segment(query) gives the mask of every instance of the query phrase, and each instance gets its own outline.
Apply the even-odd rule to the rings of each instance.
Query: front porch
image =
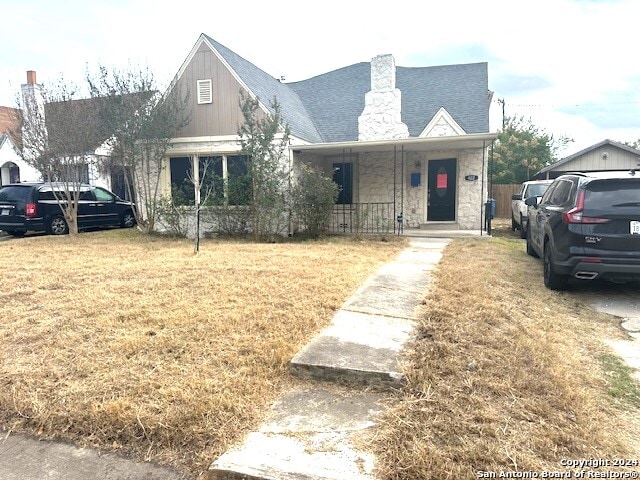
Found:
[[[412,138],[381,141],[297,146],[293,148],[295,160],[318,166],[339,185],[340,195],[333,211],[329,228],[331,233],[385,234],[409,234],[417,236],[442,236],[443,230],[459,236],[471,232],[483,235],[484,204],[487,196],[487,148],[495,136],[489,134],[449,137]]]

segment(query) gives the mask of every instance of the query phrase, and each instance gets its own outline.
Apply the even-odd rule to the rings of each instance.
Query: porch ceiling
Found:
[[[421,152],[439,150],[454,150],[486,147],[497,138],[498,133],[488,133],[486,134],[475,134],[456,136],[392,139],[387,140],[371,141],[342,142],[304,145],[290,146],[294,153],[301,152],[326,156],[339,155],[349,150],[353,153],[360,153],[392,151],[395,146],[398,150],[404,148],[404,152]]]

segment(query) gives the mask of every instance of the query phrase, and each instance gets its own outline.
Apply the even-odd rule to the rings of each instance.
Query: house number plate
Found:
[[[633,234],[639,234],[640,236],[640,221],[630,221],[630,233]]]

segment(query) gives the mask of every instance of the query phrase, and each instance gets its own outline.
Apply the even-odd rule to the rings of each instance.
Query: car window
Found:
[[[109,192],[101,188],[95,188],[94,190],[94,194],[97,201],[106,202],[111,202],[115,200],[114,196]]]
[[[560,180],[553,192],[550,201],[551,205],[564,205],[568,203],[570,198],[573,184],[573,182],[566,180]]]
[[[26,202],[28,198],[30,190],[30,187],[14,186],[7,186],[0,189],[0,201],[17,201]]]
[[[551,204],[550,200],[559,182],[553,182],[549,187],[542,197],[540,204]]]
[[[47,191],[40,191],[38,194],[38,200],[42,201],[45,200],[56,200],[53,191],[49,190]],[[62,195],[59,196],[62,198]]]
[[[604,214],[627,215],[637,217],[640,211],[640,178],[638,179],[616,179],[592,181],[585,186],[584,210],[591,216],[606,215]]]
[[[91,201],[95,200],[93,193],[90,191],[81,191],[80,193],[79,200]]]
[[[531,197],[536,196],[536,197],[541,196],[545,193],[549,186],[549,184],[530,184],[526,190],[525,195],[524,193],[523,198],[527,198]]]

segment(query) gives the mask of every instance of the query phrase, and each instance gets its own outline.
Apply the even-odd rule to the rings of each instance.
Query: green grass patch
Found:
[[[603,354],[598,357],[602,365],[607,382],[607,391],[609,395],[616,399],[640,408],[640,388],[633,375],[634,371],[622,361],[620,357],[614,354]]]

